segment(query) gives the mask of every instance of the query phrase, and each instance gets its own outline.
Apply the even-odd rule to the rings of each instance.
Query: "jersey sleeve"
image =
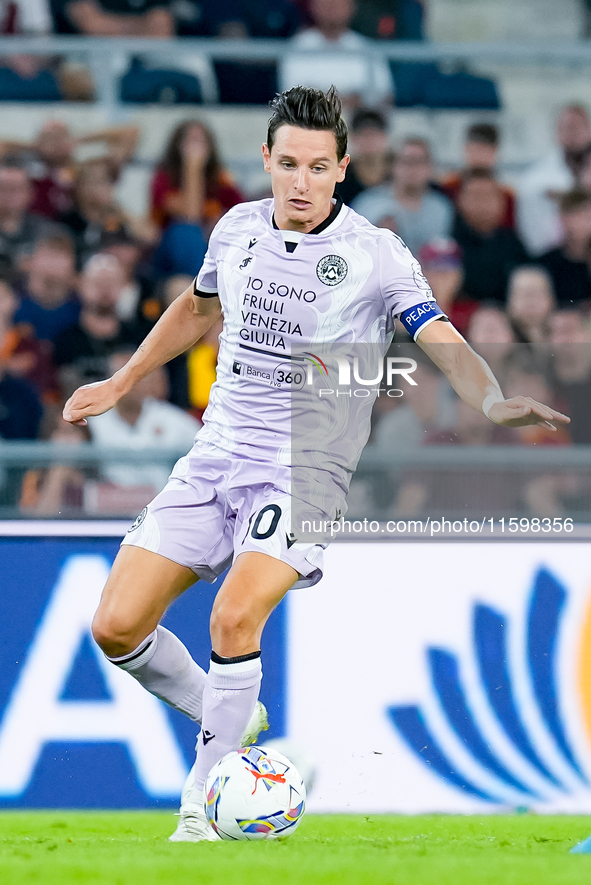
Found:
[[[194,282],[194,292],[196,295],[211,296],[218,295],[217,267],[220,243],[220,235],[224,225],[224,218],[222,218],[214,228],[210,237],[206,254],[201,268]]]
[[[436,300],[418,262],[400,238],[394,234],[380,238],[379,248],[380,252],[380,278],[381,290],[388,313],[389,321],[393,324],[394,319],[399,319],[404,327],[415,340],[422,329],[437,319],[446,317]]]

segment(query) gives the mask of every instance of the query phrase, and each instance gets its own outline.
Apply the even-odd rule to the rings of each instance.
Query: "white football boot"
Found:
[[[215,832],[207,819],[204,808],[204,797],[202,792],[197,790],[194,778],[194,764],[188,775],[182,790],[179,819],[175,832],[169,837],[169,841],[176,842],[218,841],[219,837]],[[262,702],[257,701],[255,708],[242,737],[241,747],[246,747],[256,742],[261,731],[265,731],[269,728],[267,711]]]

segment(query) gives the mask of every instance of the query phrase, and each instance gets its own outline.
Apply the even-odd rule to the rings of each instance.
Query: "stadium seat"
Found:
[[[145,68],[140,59],[133,59],[130,68],[121,80],[120,93],[121,101],[128,103],[164,103],[169,104],[202,103],[202,93],[200,83],[194,75],[177,70],[151,69]]]
[[[60,101],[62,97],[57,81],[53,73],[48,70],[41,70],[34,76],[30,78],[23,78],[10,68],[0,67],[0,101],[38,101],[42,102],[51,101]]]
[[[220,104],[259,104],[266,105],[275,95],[278,89],[277,82],[277,69],[274,63],[257,63],[253,64],[236,62],[214,61],[214,66],[219,88]]]
[[[391,62],[391,70],[395,85],[395,103],[398,108],[421,106],[436,109],[489,109],[498,110],[501,106],[495,82],[487,78],[479,77],[464,71],[448,74],[443,74],[435,64],[399,62]]]

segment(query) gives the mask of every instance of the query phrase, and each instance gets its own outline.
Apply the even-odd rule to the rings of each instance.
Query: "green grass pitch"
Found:
[[[479,817],[435,816],[306,816],[296,834],[283,842],[171,844],[166,841],[176,821],[170,812],[44,812],[0,812],[0,885],[67,885],[85,883],[96,885],[282,885],[454,885],[591,885],[591,855],[569,855],[569,849],[591,833],[591,817],[501,816]]]

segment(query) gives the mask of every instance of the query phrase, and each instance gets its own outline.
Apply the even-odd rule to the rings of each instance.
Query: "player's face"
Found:
[[[275,200],[275,220],[280,229],[294,230],[307,233],[328,217],[332,208],[331,199],[337,182],[343,181],[349,160],[348,154],[340,162],[337,157],[335,134],[331,131],[317,131],[284,124],[275,132],[275,140],[270,153],[267,145],[263,145],[264,169],[271,174],[272,188]]]

